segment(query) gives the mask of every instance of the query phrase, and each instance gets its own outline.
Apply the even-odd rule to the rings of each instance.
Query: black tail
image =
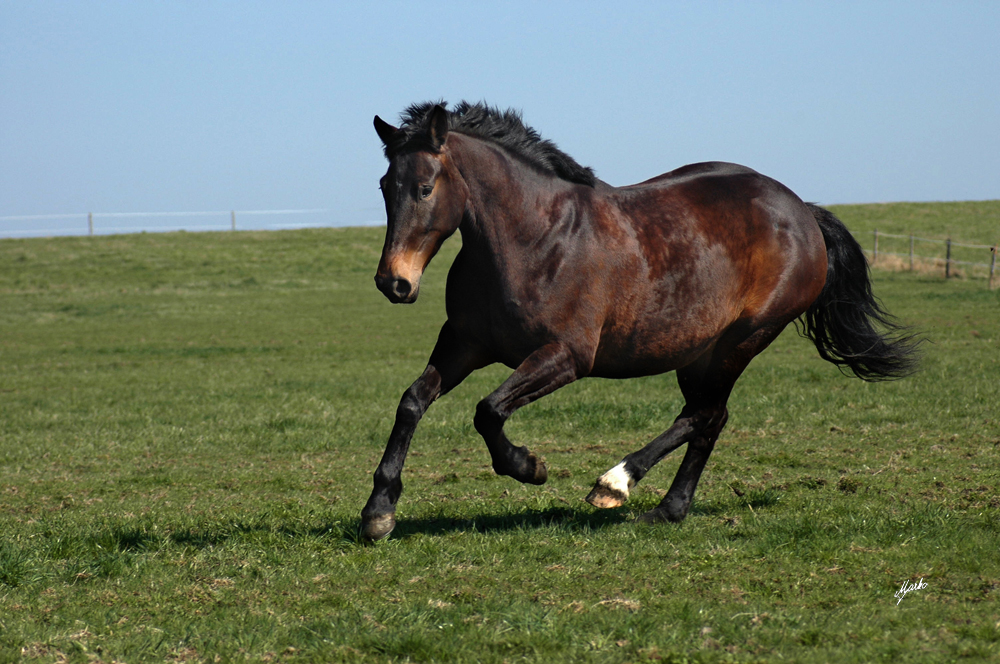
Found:
[[[917,365],[917,347],[920,341],[894,320],[872,293],[868,264],[861,247],[842,222],[827,210],[812,204],[808,204],[822,232],[827,249],[828,267],[826,283],[820,295],[804,314],[804,335],[814,342],[822,358],[850,370],[859,378],[869,381],[900,378],[913,373]],[[876,325],[885,329],[883,333]]]

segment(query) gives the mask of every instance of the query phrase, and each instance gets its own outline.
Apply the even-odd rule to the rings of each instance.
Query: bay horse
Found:
[[[830,211],[804,202],[781,183],[740,165],[716,162],[692,164],[632,186],[609,186],[522,122],[519,112],[463,102],[449,112],[444,102],[411,105],[402,115],[399,128],[373,118],[390,167],[380,181],[387,217],[386,237],[374,282],[393,304],[416,301],[422,272],[447,238],[459,229],[463,244],[447,276],[446,318],[425,370],[403,394],[383,457],[374,474],[374,489],[362,512],[361,533],[369,542],[387,536],[395,526],[396,504],[402,492],[401,472],[415,428],[430,404],[480,368],[499,361],[515,371],[477,406],[473,424],[486,443],[495,473],[540,485],[547,480],[546,464],[526,448],[513,445],[502,431],[506,420],[518,409],[582,377],[627,378],[675,371],[686,406],[668,430],[600,476],[586,500],[600,509],[623,505],[632,487],[664,456],[686,443],[687,447],[675,479],[659,506],[638,518],[642,522],[682,521],[688,512],[700,476],[728,417],[727,402],[734,384],[751,360],[768,346],[790,322],[802,319],[802,333],[813,341],[822,357],[866,380],[899,378],[916,368],[916,344],[873,297],[866,258],[846,227]]]

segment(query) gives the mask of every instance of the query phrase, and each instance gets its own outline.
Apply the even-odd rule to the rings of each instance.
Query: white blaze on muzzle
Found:
[[[418,251],[408,251],[397,254],[389,259],[387,267],[389,275],[395,279],[403,279],[409,282],[415,290],[420,281],[426,262],[425,257],[421,255]]]

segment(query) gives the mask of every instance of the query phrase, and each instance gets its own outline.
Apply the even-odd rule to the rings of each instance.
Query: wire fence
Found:
[[[874,229],[871,234],[871,249],[865,248],[865,252],[870,258],[871,264],[891,269],[907,269],[911,271],[932,271],[943,272],[944,277],[981,277],[987,279],[988,288],[992,289],[997,281],[996,272],[998,245],[986,245],[957,242],[949,238],[943,240],[925,238],[910,234],[903,235],[886,233]],[[941,246],[933,255],[917,252],[917,246],[925,248],[929,245]],[[865,234],[852,232],[861,241]]]
[[[186,231],[265,230],[339,226],[330,219],[330,210],[325,208],[299,209],[155,212],[98,212],[55,214],[0,216],[0,237],[14,238],[19,237],[101,235],[126,233]],[[360,226],[382,225],[384,221],[374,220],[350,224]]]
[[[300,209],[156,212],[119,212],[0,216],[0,237],[14,237],[72,235],[103,235],[123,233],[184,231],[267,230],[338,226],[329,219],[330,210],[325,208]],[[943,240],[887,233],[874,229],[871,234],[871,244],[865,250],[873,265],[891,269],[907,269],[911,271],[943,271],[945,279],[955,276],[987,278],[990,290],[999,280],[996,275],[998,245],[985,245],[956,242],[949,238]],[[938,245],[943,248],[932,255],[916,252],[918,244],[922,247]],[[374,220],[350,225],[365,226],[383,225],[385,221]],[[28,228],[7,228],[11,222],[27,223]],[[57,228],[47,227],[58,221],[73,223]],[[865,233],[852,232],[864,244]],[[137,224],[127,224],[127,220],[144,220]],[[177,219],[186,219],[190,223],[178,224]],[[149,220],[166,220],[167,224],[151,222]]]

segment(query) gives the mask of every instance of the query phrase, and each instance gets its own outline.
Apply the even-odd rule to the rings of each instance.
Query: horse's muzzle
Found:
[[[418,285],[416,286],[409,281],[405,279],[377,274],[375,280],[377,288],[393,303],[411,303],[416,300],[418,293]]]

